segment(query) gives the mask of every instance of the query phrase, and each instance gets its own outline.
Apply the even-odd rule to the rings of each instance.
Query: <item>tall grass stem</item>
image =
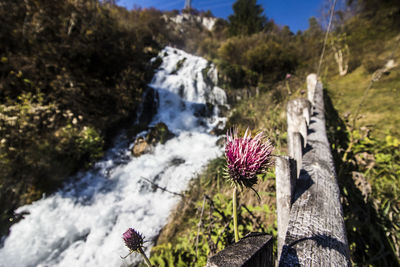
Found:
[[[233,212],[234,230],[235,242],[237,243],[239,240],[238,228],[237,215],[237,187],[235,184],[233,192]]]
[[[140,246],[139,251],[143,256],[147,265],[150,267],[152,267],[152,265],[148,258],[141,247]]]

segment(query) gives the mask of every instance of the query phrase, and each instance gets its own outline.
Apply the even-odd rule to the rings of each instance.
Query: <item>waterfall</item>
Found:
[[[158,55],[162,62],[149,85],[158,93],[158,109],[150,125],[163,121],[176,136],[164,144],[157,144],[152,152],[136,158],[132,157],[130,151],[130,144],[122,133],[116,140],[114,147],[107,152],[103,159],[96,163],[91,170],[72,177],[60,190],[31,204],[17,208],[16,213],[26,213],[23,219],[10,228],[10,234],[3,241],[3,245],[0,249],[0,267],[19,266],[124,266],[137,263],[141,258],[134,254],[123,260],[119,257],[129,253],[122,240],[122,233],[131,226],[143,234],[149,242],[145,244],[148,253],[156,237],[166,223],[171,210],[179,202],[179,197],[153,187],[143,177],[171,191],[181,192],[187,189],[190,180],[203,170],[209,160],[222,155],[222,149],[216,145],[217,137],[210,134],[211,129],[224,126],[226,118],[222,117],[219,108],[227,104],[225,92],[216,86],[216,68],[204,59],[167,46]]]

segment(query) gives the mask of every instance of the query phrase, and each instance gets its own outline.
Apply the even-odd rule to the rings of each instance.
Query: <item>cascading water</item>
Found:
[[[114,148],[107,152],[103,160],[97,163],[91,171],[79,175],[56,193],[33,203],[19,208],[16,213],[28,212],[25,218],[11,227],[10,234],[5,240],[0,252],[0,267],[17,266],[123,266],[138,262],[139,258],[134,254],[123,260],[119,257],[127,255],[128,250],[122,242],[122,234],[128,227],[133,227],[143,234],[150,242],[146,244],[149,253],[149,249],[162,227],[166,224],[170,211],[180,198],[151,186],[143,177],[171,191],[180,192],[186,189],[191,178],[201,171],[208,161],[222,154],[222,149],[216,146],[217,137],[209,134],[214,127],[224,125],[226,119],[218,116],[218,106],[226,105],[226,96],[223,90],[215,86],[216,80],[216,69],[204,59],[167,46],[158,56],[164,61],[156,73],[150,86],[155,89],[159,96],[158,110],[151,124],[163,121],[176,136],[163,145],[157,145],[151,153],[135,158],[131,157],[127,142],[120,137]]]

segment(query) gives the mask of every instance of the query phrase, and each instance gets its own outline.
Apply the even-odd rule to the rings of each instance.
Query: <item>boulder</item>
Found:
[[[135,141],[132,150],[132,155],[136,157],[137,157],[143,154],[151,152],[153,147],[157,144],[159,143],[163,144],[175,136],[168,128],[166,124],[162,122],[161,122],[152,127],[150,127],[146,136],[142,137],[138,137]]]
[[[175,136],[168,128],[166,124],[162,122],[160,122],[155,125],[155,126],[150,128],[148,133],[146,137],[146,140],[149,144],[154,145],[158,143],[164,144],[166,142],[171,139]]]
[[[149,143],[146,141],[144,137],[140,137],[136,139],[132,149],[132,152],[133,156],[138,157],[143,154],[147,153],[151,151],[151,147]]]

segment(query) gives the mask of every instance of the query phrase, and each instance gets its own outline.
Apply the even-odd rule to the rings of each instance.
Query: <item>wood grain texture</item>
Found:
[[[277,156],[275,160],[276,193],[277,217],[277,223],[278,227],[277,238],[278,251],[277,252],[278,258],[280,257],[281,251],[284,244],[286,235],[287,227],[289,219],[289,214],[291,207],[292,200],[294,195],[296,182],[297,178],[296,161],[286,156]]]
[[[340,193],[333,161],[328,140],[326,135],[323,94],[323,88],[321,83],[317,82],[313,92],[309,95],[313,95],[313,108],[308,133],[306,147],[303,151],[302,166],[299,178],[296,183],[296,188],[293,203],[290,212],[286,236],[280,259],[279,266],[347,266],[351,265],[350,261],[349,250],[340,199]]]
[[[310,121],[310,117],[311,103],[306,99],[302,98],[298,98],[289,101],[287,105],[287,124],[288,140],[289,156],[294,157],[293,142],[293,133],[300,133],[305,145],[307,140],[307,124],[308,126]]]
[[[246,237],[245,237],[238,242],[231,245],[226,248],[215,255],[209,258],[206,267],[256,267],[273,266],[273,247],[272,236],[260,233],[253,233]]]

